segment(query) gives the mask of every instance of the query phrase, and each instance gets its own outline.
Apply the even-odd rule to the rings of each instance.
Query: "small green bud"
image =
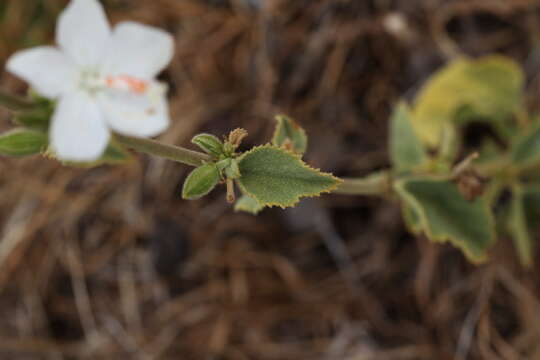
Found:
[[[23,156],[37,154],[47,149],[48,143],[48,138],[47,134],[40,132],[22,128],[18,128],[7,132],[0,135],[0,155],[13,156]]]
[[[230,165],[224,169],[225,175],[227,178],[232,179],[236,179],[240,177],[241,175],[239,167],[237,160],[233,159],[231,159]]]
[[[223,144],[216,136],[208,134],[203,133],[195,136],[191,141],[194,144],[200,147],[204,151],[209,154],[213,156],[218,157],[224,153]]]
[[[183,186],[182,194],[182,198],[191,200],[200,198],[208,194],[218,183],[220,179],[220,173],[215,163],[208,163],[197,168],[190,173],[186,179]]]
[[[241,176],[240,171],[237,160],[229,158],[227,158],[220,161],[216,164],[220,172],[224,174],[226,178],[231,179],[236,179],[240,177]]]
[[[225,158],[225,159],[218,161],[216,164],[217,167],[220,172],[224,172],[226,168],[230,166],[231,165],[232,159],[230,158]]]

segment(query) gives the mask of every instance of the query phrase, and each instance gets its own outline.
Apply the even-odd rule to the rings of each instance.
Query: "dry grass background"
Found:
[[[203,200],[191,202],[180,200],[180,186],[188,168],[173,163],[143,156],[128,166],[73,169],[42,158],[0,159],[0,359],[180,359],[184,360],[313,359],[339,360],[448,359],[540,359],[540,308],[538,268],[526,272],[516,265],[511,245],[502,239],[493,251],[490,263],[480,266],[469,265],[457,250],[410,237],[404,230],[397,205],[375,199],[329,195],[289,211],[267,210],[258,217],[234,213],[224,200],[223,190]],[[221,135],[234,127],[246,127],[251,145],[266,141],[272,130],[274,113],[284,112],[296,118],[311,134],[308,158],[314,165],[342,176],[362,175],[387,165],[386,136],[388,113],[399,97],[411,98],[426,77],[449,59],[461,53],[475,55],[497,52],[515,57],[527,69],[530,106],[537,109],[540,96],[540,1],[468,0],[106,0],[108,14],[114,22],[131,19],[165,28],[176,36],[176,57],[162,78],[171,85],[171,109],[175,122],[161,141],[187,145],[192,135],[201,130]],[[1,0],[0,7],[0,65],[19,47],[52,42],[56,14],[65,6],[66,0]],[[24,85],[4,72],[0,78],[1,89],[24,92]],[[9,128],[9,114],[0,111],[0,128]]]

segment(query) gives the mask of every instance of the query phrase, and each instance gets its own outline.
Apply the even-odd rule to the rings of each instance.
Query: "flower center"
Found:
[[[81,71],[78,85],[83,90],[92,95],[104,90],[117,90],[137,95],[143,95],[148,91],[150,86],[149,82],[138,78],[126,75],[104,76],[96,69],[89,68]]]
[[[119,76],[107,76],[105,80],[108,88],[127,91],[140,95],[144,93],[148,90],[149,85],[147,81],[141,80],[137,78],[124,75]]]

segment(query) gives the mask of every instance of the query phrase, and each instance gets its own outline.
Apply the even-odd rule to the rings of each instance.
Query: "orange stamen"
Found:
[[[120,76],[107,76],[106,81],[107,86],[112,88],[117,87],[127,86],[128,89],[133,92],[139,94],[146,92],[148,88],[148,84],[146,81],[125,75]]]

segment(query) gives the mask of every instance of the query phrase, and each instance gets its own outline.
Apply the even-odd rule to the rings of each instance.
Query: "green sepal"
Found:
[[[265,206],[260,204],[256,199],[247,195],[242,195],[236,202],[234,208],[235,211],[242,211],[250,213],[254,215],[257,215],[260,211],[264,209]]]
[[[279,115],[275,117],[277,124],[272,139],[272,144],[278,147],[289,146],[291,151],[300,154],[304,154],[307,149],[308,139],[305,130],[301,127],[293,120],[283,115]]]
[[[48,137],[46,133],[24,128],[16,128],[0,135],[0,155],[11,156],[24,156],[38,154],[46,150],[48,146]]]
[[[519,65],[509,58],[495,55],[473,60],[468,58],[461,58],[454,61],[433,75],[423,87],[416,99],[413,110],[413,123],[420,138],[428,145],[435,148],[439,146],[444,124],[449,123],[453,125],[457,122],[462,123],[474,118],[481,118],[491,121],[495,128],[500,128],[507,126],[502,123],[523,108],[523,95],[524,75]]]
[[[209,193],[218,183],[220,179],[220,173],[215,163],[209,163],[198,167],[189,174],[184,183],[182,193],[182,197],[189,200],[201,198]]]
[[[408,172],[412,170],[416,167],[426,162],[427,158],[426,150],[416,134],[411,122],[411,115],[408,106],[404,103],[399,103],[396,107],[391,118],[390,133],[390,155],[393,167],[399,173]]]
[[[530,233],[529,233],[525,209],[524,193],[522,188],[518,186],[514,186],[512,190],[512,198],[507,220],[507,229],[511,236],[515,246],[520,263],[525,267],[530,267],[533,263],[533,245]]]
[[[486,259],[487,250],[495,241],[495,224],[493,215],[484,198],[479,198],[472,202],[467,201],[459,192],[456,185],[450,181],[423,177],[398,180],[394,185],[397,193],[405,204],[411,208],[416,219],[413,224],[413,229],[420,229],[431,240],[437,242],[444,242],[448,241],[462,250],[469,259],[474,262],[480,262]]]
[[[303,197],[319,196],[321,193],[333,191],[342,181],[328,173],[324,173],[305,164],[298,155],[281,148],[270,145],[256,147],[240,156],[238,160],[241,176],[237,181],[242,191],[257,200],[263,206],[278,206],[283,208],[293,206]]]
[[[224,147],[222,142],[216,136],[209,134],[204,133],[202,134],[198,134],[190,141],[194,144],[200,147],[204,151],[209,154],[217,158],[224,153]]]

